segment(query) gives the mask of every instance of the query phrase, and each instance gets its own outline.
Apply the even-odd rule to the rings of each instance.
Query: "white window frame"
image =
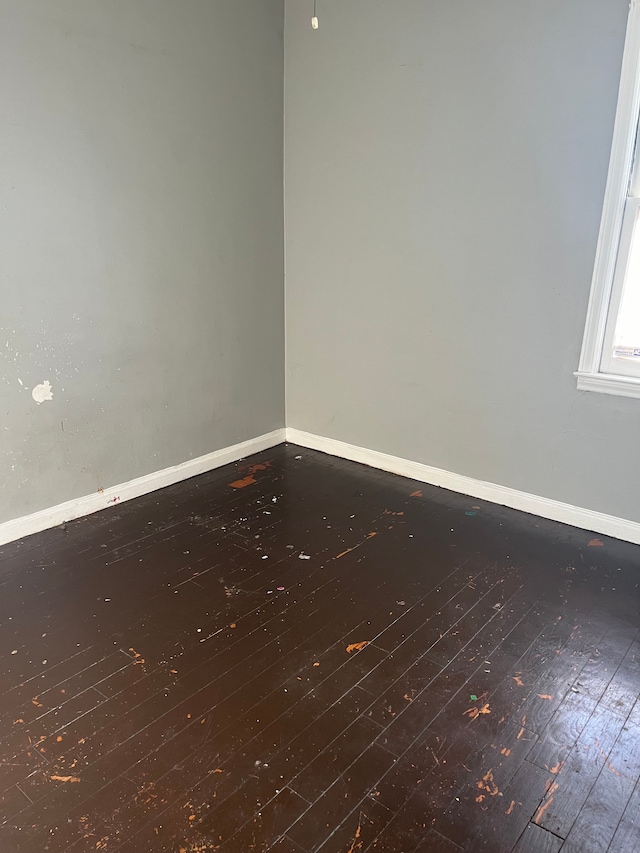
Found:
[[[608,372],[613,359],[604,359],[608,315],[614,311],[617,318],[623,279],[631,243],[631,223],[637,200],[629,197],[640,118],[640,0],[631,0],[622,65],[622,69],[609,169],[582,350],[577,374],[578,389],[583,390],[640,398],[640,376],[625,375],[621,372]],[[636,170],[640,169],[640,150]]]

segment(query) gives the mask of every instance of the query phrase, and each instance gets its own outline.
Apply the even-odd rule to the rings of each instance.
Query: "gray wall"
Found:
[[[0,0],[0,482],[0,522],[143,475],[281,427],[284,421],[282,153],[283,1],[277,0]],[[53,387],[53,400],[36,405],[30,391],[46,379]]]
[[[577,391],[573,371],[577,369],[607,171],[628,6],[627,0],[321,0],[319,32],[309,28],[309,3],[286,0],[285,166],[288,425],[539,495],[640,521],[640,401]]]

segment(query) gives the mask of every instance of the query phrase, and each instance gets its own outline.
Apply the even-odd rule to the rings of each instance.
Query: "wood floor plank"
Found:
[[[584,804],[570,830],[563,847],[564,853],[597,853],[602,850],[607,850],[634,790],[636,780],[640,775],[640,701],[627,719],[616,742],[606,759],[603,767]]]
[[[337,827],[321,846],[317,849],[319,853],[353,853],[369,846],[393,817],[393,812],[371,797],[366,797],[359,804]]]
[[[636,850],[640,849],[640,820],[637,815],[640,815],[640,780],[636,785],[632,795],[626,807],[610,845],[608,849],[608,853],[631,853]]]
[[[440,833],[462,847],[468,846],[480,827],[503,819],[505,791],[509,786],[534,745],[535,734],[530,738],[518,737],[520,729],[511,722],[502,732],[482,749],[482,755],[474,760],[476,772],[469,775],[465,784],[456,791],[456,796],[436,820],[435,827]]]
[[[465,845],[465,849],[474,853],[492,853],[498,847],[503,850],[510,851],[514,848],[528,824],[531,816],[536,810],[552,784],[553,776],[525,760],[512,780],[503,791],[500,806],[490,813],[485,821],[480,824],[473,838]]]
[[[559,706],[544,729],[535,750],[528,760],[553,772],[557,773],[573,747],[596,707],[612,707],[601,702],[602,698],[614,677],[620,663],[625,657],[630,648],[636,633],[633,627],[615,628],[608,632],[577,675]],[[613,707],[612,711],[620,716],[625,716]],[[626,706],[622,701],[616,708],[622,709]]]
[[[312,849],[330,836],[336,823],[340,823],[353,809],[368,791],[375,787],[376,783],[396,760],[394,756],[383,748],[374,743],[365,750],[361,755],[314,803],[287,831],[287,835],[305,849]]]
[[[563,840],[539,826],[530,823],[527,826],[518,843],[514,849],[514,853],[559,853],[563,844]]]
[[[416,849],[415,853],[457,853],[463,849],[443,836],[435,830],[430,830]]]
[[[605,709],[596,709],[558,773],[554,775],[553,782],[533,819],[535,823],[564,838],[568,836],[570,830],[585,804],[594,783],[609,760],[609,755],[625,724],[625,719]]]

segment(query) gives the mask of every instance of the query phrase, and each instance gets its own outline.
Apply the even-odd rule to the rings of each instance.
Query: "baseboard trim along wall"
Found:
[[[616,517],[465,476],[434,467],[291,428],[286,428],[287,442],[323,452],[456,492],[580,528],[634,543],[640,545],[640,523]]]
[[[84,496],[35,513],[0,524],[0,545],[110,507],[209,471],[282,443],[285,439],[285,429],[280,429],[213,452],[168,468],[154,472],[113,487],[106,488],[101,492]]]
[[[424,464],[291,428],[277,430],[240,443],[106,489],[102,492],[84,496],[35,513],[0,524],[0,545],[4,544],[124,502],[209,471],[275,446],[285,441],[373,467],[456,492],[580,528],[640,545],[640,523],[568,504],[451,472]]]

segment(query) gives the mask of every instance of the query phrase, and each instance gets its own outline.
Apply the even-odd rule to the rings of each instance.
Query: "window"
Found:
[[[576,374],[580,389],[640,398],[640,76],[640,0],[632,0],[627,30],[611,157],[584,339],[579,368]]]

